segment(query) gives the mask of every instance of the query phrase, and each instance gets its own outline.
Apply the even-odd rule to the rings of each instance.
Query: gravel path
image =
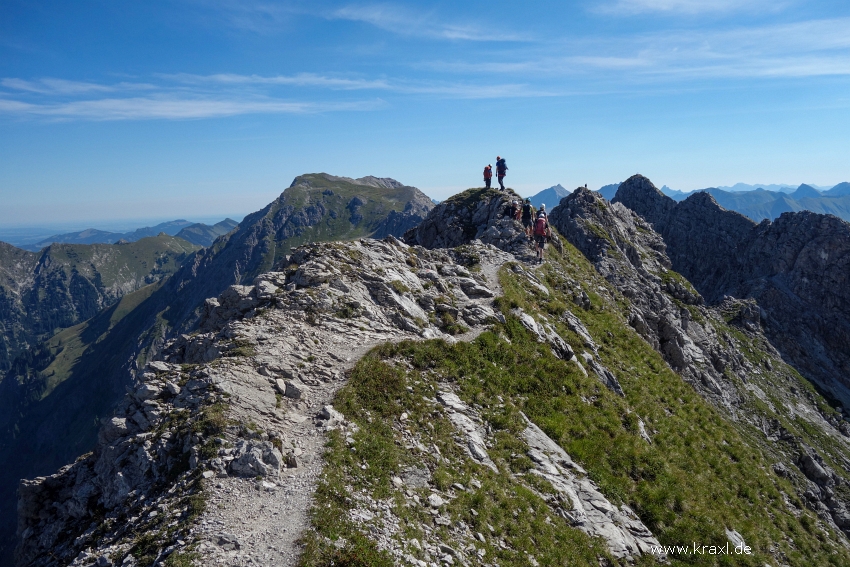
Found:
[[[298,466],[283,469],[278,478],[242,478],[221,474],[206,479],[207,509],[197,523],[194,534],[199,541],[200,564],[237,566],[258,565],[292,566],[296,564],[301,550],[297,540],[309,525],[309,509],[323,465],[322,455],[329,421],[315,417],[345,383],[346,374],[363,355],[378,344],[408,339],[421,340],[423,336],[386,324],[371,322],[367,328],[362,319],[348,320],[329,318],[314,325],[307,323],[304,313],[284,310],[270,310],[261,316],[231,324],[233,338],[255,344],[255,355],[221,369],[215,377],[221,389],[231,394],[230,417],[259,432],[257,436],[263,440],[280,439],[285,451],[294,456]],[[497,276],[499,266],[508,258],[502,252],[482,262],[481,273],[496,296],[500,293]],[[275,380],[295,376],[307,387],[299,401],[275,394]],[[480,324],[456,339],[471,340],[488,327]],[[467,302],[490,306],[492,298],[477,298]]]

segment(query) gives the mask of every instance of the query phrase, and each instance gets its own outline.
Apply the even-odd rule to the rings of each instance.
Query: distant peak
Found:
[[[811,186],[807,184],[801,184],[790,196],[795,199],[810,197],[820,197],[821,195],[820,191]]]
[[[663,198],[668,198],[646,177],[640,174],[635,174],[619,185],[617,196],[621,193],[629,193],[642,194],[647,196],[651,195]]]

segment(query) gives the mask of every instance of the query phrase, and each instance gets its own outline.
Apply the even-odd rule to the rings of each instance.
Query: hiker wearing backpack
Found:
[[[521,217],[521,221],[527,235],[529,238],[532,234],[533,227],[534,209],[531,203],[529,198],[526,198],[522,208]]]
[[[508,169],[505,160],[499,156],[497,156],[497,165],[496,163],[498,181],[500,185],[501,190],[504,191],[505,187],[503,181],[504,178]]]
[[[541,204],[541,208],[537,215],[534,225],[534,239],[536,243],[536,250],[538,263],[543,263],[543,256],[546,244],[551,235],[551,231],[548,222],[548,216],[545,210],[545,204]]]
[[[484,169],[483,175],[484,177],[485,186],[488,190],[491,186],[492,172],[492,166],[488,164]]]

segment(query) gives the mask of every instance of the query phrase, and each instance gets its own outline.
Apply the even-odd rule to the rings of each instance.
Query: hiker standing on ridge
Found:
[[[545,204],[541,204],[541,207],[534,224],[534,239],[536,243],[536,250],[538,263],[543,263],[543,256],[546,244],[551,235],[551,230],[549,226],[548,219],[545,209]]]
[[[530,237],[532,233],[533,226],[534,210],[529,198],[526,198],[522,208],[521,221],[524,228],[527,236]]]
[[[489,190],[491,186],[492,172],[492,166],[488,164],[484,169],[483,175],[484,177],[485,187]]]
[[[497,155],[497,165],[496,163],[498,181],[500,185],[501,190],[504,191],[505,187],[503,182],[503,178],[505,177],[508,168],[504,159]]]

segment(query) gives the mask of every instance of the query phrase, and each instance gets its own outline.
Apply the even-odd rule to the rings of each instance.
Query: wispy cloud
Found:
[[[373,110],[383,104],[381,100],[326,103],[298,102],[269,99],[260,100],[199,99],[168,97],[133,97],[129,98],[114,98],[56,103],[27,103],[19,101],[0,99],[0,113],[22,116],[36,116],[60,119],[80,119],[100,121],[159,119],[178,120],[226,117],[249,114],[298,114],[343,111],[360,111]]]
[[[98,92],[111,92],[132,90],[149,89],[156,88],[152,85],[133,83],[121,83],[110,85],[88,82],[72,81],[54,78],[44,78],[32,81],[23,80],[18,78],[5,78],[0,81],[0,86],[13,90],[44,94],[60,94],[71,95]]]
[[[333,19],[348,20],[366,23],[387,31],[400,35],[426,37],[436,39],[491,42],[518,41],[528,41],[527,37],[512,32],[496,31],[472,23],[444,22],[434,11],[426,12],[415,12],[394,4],[360,4],[346,6],[327,13],[326,17]]]
[[[374,90],[413,95],[431,95],[455,98],[504,98],[550,96],[556,93],[545,90],[532,88],[528,83],[504,83],[498,84],[477,82],[473,83],[431,80],[414,81],[402,79],[356,79],[309,74],[267,76],[231,74],[197,75],[189,74],[163,75],[162,76],[182,83],[200,85],[257,85],[309,87],[341,91],[352,90]]]
[[[287,26],[291,19],[305,10],[299,9],[294,2],[278,2],[267,0],[186,0],[187,4],[197,7],[202,15],[202,19],[213,25],[219,25],[223,23],[230,28],[260,34],[270,34],[282,32]]]
[[[388,82],[384,80],[372,80],[325,76],[311,73],[303,73],[292,75],[261,76],[256,74],[248,75],[224,73],[209,75],[200,75],[183,73],[160,75],[161,77],[189,84],[214,84],[238,86],[243,85],[259,85],[313,87],[337,90],[366,90],[387,89],[391,88]]]
[[[216,21],[223,21],[232,28],[263,34],[278,32],[286,28],[295,17],[313,17],[328,20],[341,20],[365,23],[396,35],[441,40],[486,42],[504,42],[527,41],[528,37],[515,32],[505,31],[504,21],[498,32],[473,22],[449,21],[435,10],[412,9],[397,3],[354,3],[336,8],[325,8],[315,2],[310,3],[301,1],[274,2],[269,0],[187,0],[215,15]]]
[[[619,37],[584,37],[513,52],[511,61],[434,61],[424,64],[429,70],[467,75],[487,75],[498,72],[502,77],[537,78],[532,84],[572,76],[589,79],[625,81],[696,81],[709,78],[795,78],[842,75],[850,74],[850,17],[752,27],[728,29],[667,31]]]
[[[14,78],[0,79],[0,84],[7,92],[0,91],[0,115],[68,120],[170,120],[216,118],[248,114],[297,114],[376,110],[388,103],[378,97],[362,100],[348,100],[345,91],[371,91],[438,98],[465,99],[485,99],[550,96],[554,93],[522,83],[489,84],[441,81],[417,81],[352,78],[305,74],[268,76],[225,73],[209,75],[183,74],[159,74],[160,84],[123,82],[114,84],[86,83],[52,78],[29,80]]]
[[[644,13],[664,13],[694,15],[754,11],[773,11],[778,10],[788,3],[779,0],[642,0],[616,0],[595,5],[590,9],[594,12],[624,15],[630,15]]]

